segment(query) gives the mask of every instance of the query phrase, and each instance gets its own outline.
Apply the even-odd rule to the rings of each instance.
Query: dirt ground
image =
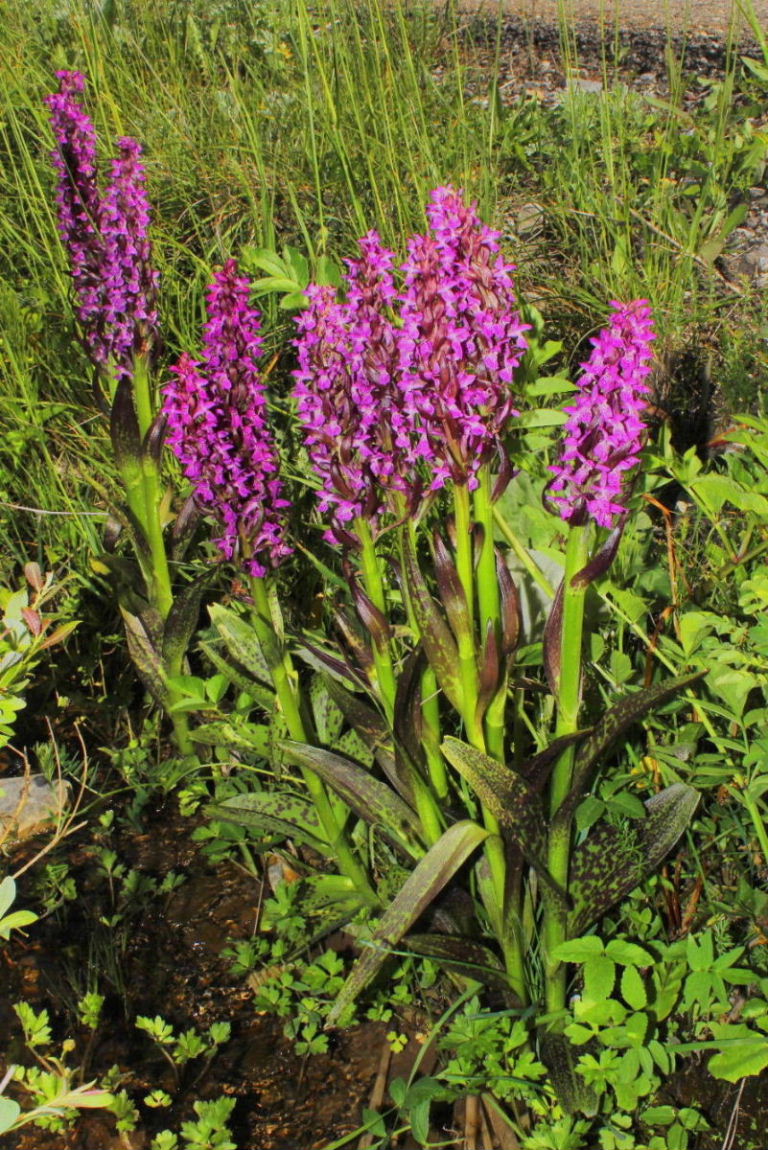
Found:
[[[731,21],[735,20],[739,26],[745,27],[738,0],[458,0],[466,10],[489,16],[498,14],[500,7],[504,14],[521,17],[536,23],[553,23],[564,13],[578,22],[601,22],[608,26],[668,28],[677,32],[689,32],[693,34],[727,34]],[[753,0],[753,9],[768,35],[768,0]]]

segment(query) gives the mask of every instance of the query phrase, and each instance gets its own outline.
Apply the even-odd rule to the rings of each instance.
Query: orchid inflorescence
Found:
[[[480,469],[498,456],[503,474],[510,472],[503,441],[516,411],[514,375],[528,346],[517,303],[511,265],[500,255],[499,234],[484,224],[459,192],[448,186],[434,190],[427,211],[429,231],[410,238],[398,289],[394,273],[396,258],[373,230],[360,241],[360,257],[348,260],[344,300],[329,286],[310,285],[299,317],[294,394],[310,460],[319,480],[319,511],[328,518],[327,539],[354,544],[354,520],[366,520],[376,534],[386,515],[414,514],[428,497],[449,482],[475,489]],[[240,552],[250,573],[261,575],[288,556],[277,456],[267,427],[265,394],[257,366],[261,349],[258,314],[248,303],[248,284],[229,260],[210,288],[203,366],[185,354],[164,392],[170,445],[179,456],[200,506],[213,511],[224,526],[217,543],[226,559]],[[59,173],[57,200],[60,233],[69,251],[79,317],[91,359],[118,379],[131,376],[135,354],[145,353],[156,339],[158,276],[150,261],[149,214],[140,144],[122,137],[103,194],[98,186],[95,126],[79,103],[86,83],[81,73],[61,71],[58,92],[46,97],[57,142],[52,157]],[[616,305],[609,327],[596,338],[566,424],[564,446],[548,495],[564,520],[611,526],[624,509],[621,499],[626,473],[636,465],[644,431],[641,414],[646,401],[653,335],[650,307],[642,300]]]
[[[157,338],[158,316],[157,307],[158,273],[152,266],[148,233],[150,216],[140,144],[130,137],[121,138],[104,193],[98,186],[96,131],[92,122],[79,101],[85,87],[85,78],[79,72],[59,71],[59,91],[46,97],[57,145],[51,156],[60,176],[56,196],[60,234],[69,252],[79,318],[88,352],[97,367],[113,371],[118,379],[131,376],[135,354],[145,354]]]
[[[230,258],[216,275],[208,293],[208,311],[202,365],[186,353],[172,370],[174,376],[164,389],[168,429],[167,442],[179,459],[201,507],[213,510],[223,526],[223,534],[214,541],[228,560],[240,552],[245,570],[257,577],[265,575],[269,567],[276,567],[292,551],[285,540],[285,510],[291,505],[282,495],[277,456],[267,422],[265,388],[257,367],[262,345],[259,315],[249,303],[249,280],[237,274],[236,260]]]
[[[593,351],[584,365],[576,402],[564,408],[570,414],[565,426],[564,446],[559,463],[550,466],[556,477],[549,486],[549,494],[563,518],[570,523],[579,523],[591,518],[599,525],[609,527],[627,511],[621,501],[627,474],[638,464],[646,429],[641,417],[651,390],[645,381],[651,372],[653,330],[651,310],[647,300],[638,300],[628,305],[612,302],[613,313],[608,327],[593,340]]]

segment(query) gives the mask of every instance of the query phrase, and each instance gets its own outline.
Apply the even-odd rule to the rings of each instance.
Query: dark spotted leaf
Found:
[[[561,664],[561,652],[563,617],[564,580],[559,585],[550,609],[544,629],[543,646],[544,668],[551,693],[557,698],[559,691]]]
[[[158,467],[159,466],[166,434],[167,418],[162,410],[155,418],[145,436],[142,446],[142,456],[149,459]]]
[[[412,857],[422,852],[418,840],[419,824],[416,814],[390,787],[350,760],[327,750],[284,739],[280,744],[280,749],[287,760],[315,773],[342,798],[345,803],[367,822],[379,828],[392,844]]]
[[[141,483],[141,437],[134,399],[132,381],[127,376],[122,378],[116,389],[110,415],[110,434],[116,462],[124,477],[136,483]]]
[[[156,702],[165,708],[168,703],[168,692],[165,671],[160,651],[162,630],[162,624],[159,614],[148,609],[137,615],[120,604],[120,610],[125,629],[129,655],[144,685]]]
[[[329,746],[333,746],[341,731],[344,721],[343,713],[331,695],[326,680],[322,675],[316,674],[311,679],[309,693],[315,729],[320,742]]]
[[[273,689],[257,682],[243,671],[227,661],[211,644],[201,642],[200,647],[217,671],[227,676],[231,683],[241,691],[249,695],[269,714],[275,709],[276,697]]]
[[[457,639],[468,631],[470,626],[470,619],[466,595],[454,561],[447,546],[439,533],[435,532],[433,538],[433,560],[438,591],[446,613],[452,632]]]
[[[596,767],[615,741],[628,730],[630,726],[654,709],[669,701],[674,695],[702,678],[708,672],[700,671],[692,674],[670,679],[627,696],[611,707],[584,740],[576,755],[571,791],[564,801],[556,817],[557,822],[569,820],[591,782]]]
[[[246,722],[237,724],[224,720],[218,720],[211,723],[200,724],[194,728],[194,741],[206,745],[226,747],[233,751],[258,755],[268,759],[269,753],[269,726],[265,724],[258,724]]]
[[[496,568],[501,598],[502,622],[502,657],[506,658],[516,650],[520,638],[521,626],[521,614],[519,596],[504,556],[500,550],[496,548]]]
[[[616,527],[611,531],[597,554],[578,572],[571,578],[571,586],[578,589],[587,587],[609,569],[617,553],[627,518],[625,514]]]
[[[576,847],[572,857],[569,890],[575,906],[569,920],[569,937],[580,936],[610,908],[657,870],[664,858],[675,845],[687,827],[699,801],[699,794],[686,784],[676,783],[649,799],[645,804],[647,814],[645,820],[633,820],[621,828],[603,822],[593,828],[585,842]]]
[[[356,963],[339,994],[326,1022],[326,1028],[333,1027],[346,1008],[374,978],[393,950],[480,844],[488,837],[488,832],[473,822],[465,820],[451,826],[418,863],[391,904],[384,913],[368,947]]]
[[[220,803],[210,804],[206,807],[206,812],[210,818],[232,822],[256,831],[283,838],[290,838],[309,846],[325,856],[331,853],[329,845],[325,839],[318,815],[312,803],[295,794],[270,791],[236,795],[229,798]]]
[[[259,682],[272,688],[272,681],[268,661],[260,639],[257,635],[252,623],[231,609],[218,604],[212,604],[209,608],[210,617],[224,643],[231,658],[238,664],[243,667]]]
[[[547,821],[540,796],[519,774],[475,748],[453,737],[447,737],[441,747],[446,758],[470,784],[485,808],[490,811],[518,845],[525,857],[536,870],[549,889],[562,902],[565,896],[549,874],[546,863],[547,853]]]
[[[212,571],[206,571],[189,584],[175,597],[164,626],[162,648],[162,656],[168,666],[178,665],[186,653],[199,618],[202,596],[212,577]]]
[[[184,556],[193,536],[202,514],[192,494],[185,501],[174,522],[171,532],[171,558],[178,563]]]
[[[469,939],[452,935],[430,934],[408,934],[403,941],[405,947],[417,954],[434,959],[444,968],[455,972],[466,978],[475,980],[505,992],[509,992],[509,982],[499,958],[490,948]]]

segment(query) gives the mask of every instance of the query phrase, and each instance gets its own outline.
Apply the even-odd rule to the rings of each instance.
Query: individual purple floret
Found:
[[[57,145],[51,156],[60,176],[57,197],[59,229],[70,256],[79,319],[90,356],[99,368],[111,368],[121,377],[132,375],[134,354],[144,354],[150,349],[157,329],[157,272],[151,267],[151,250],[148,236],[149,212],[140,144],[129,138],[120,139],[106,190],[101,196],[97,180],[95,128],[79,102],[86,82],[79,72],[59,72],[60,91],[46,97]]]
[[[151,247],[148,233],[150,216],[140,144],[127,136],[118,141],[118,157],[113,161],[110,181],[103,198],[101,214],[101,231],[104,250],[102,273],[104,280],[104,304],[98,352],[106,362],[111,358],[121,374],[131,374],[133,354],[145,354],[149,349],[158,325],[157,296],[159,277],[151,262]]]
[[[556,475],[547,492],[565,521],[581,526],[591,517],[599,526],[612,527],[617,517],[627,513],[622,499],[626,475],[638,463],[646,428],[641,417],[651,390],[645,381],[652,369],[654,331],[650,304],[645,300],[637,300],[626,305],[612,301],[614,313],[608,326],[592,341],[593,350],[583,369],[577,400],[565,408],[569,415],[560,462],[549,467]]]
[[[391,270],[395,255],[384,247],[373,230],[360,241],[361,258],[348,261],[346,301],[338,301],[333,287],[312,285],[306,292],[310,304],[297,319],[299,331],[295,394],[306,443],[315,471],[321,480],[319,511],[331,513],[332,525],[326,536],[331,541],[349,541],[349,525],[360,516],[375,524],[387,491],[398,490],[409,499],[415,495],[407,476],[408,466],[402,446],[393,442],[392,427],[400,399],[395,377],[397,360],[396,331],[388,313],[397,298]]]
[[[514,269],[499,253],[499,234],[481,223],[474,205],[466,206],[460,193],[448,186],[434,190],[427,211],[432,234],[415,236],[409,241],[399,337],[399,366],[403,401],[396,420],[396,433],[407,436],[418,428],[418,455],[429,464],[432,490],[440,489],[448,479],[476,488],[478,470],[501,449],[501,438],[509,418],[516,413],[512,388],[514,373],[527,346],[524,333],[527,329],[517,310],[512,273]]]
[[[164,406],[168,427],[167,441],[180,460],[186,477],[192,482],[196,501],[220,520],[224,532],[214,541],[227,559],[240,555],[247,571],[254,576],[265,576],[269,568],[275,568],[292,552],[285,539],[285,510],[291,505],[282,496],[278,457],[267,422],[266,392],[258,367],[262,346],[259,315],[249,302],[249,280],[238,275],[236,260],[229,259],[215,276],[207,296],[208,321],[205,326],[202,364],[184,354],[164,390]]]

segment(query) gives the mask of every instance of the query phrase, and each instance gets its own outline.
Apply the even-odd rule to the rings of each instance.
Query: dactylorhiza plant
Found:
[[[490,461],[502,459],[502,476],[508,478],[502,437],[514,412],[513,374],[526,349],[525,329],[517,309],[511,267],[499,253],[499,238],[453,188],[434,191],[427,212],[431,230],[410,240],[401,293],[396,290],[392,272],[395,257],[372,231],[361,242],[361,258],[349,261],[344,301],[327,287],[310,287],[308,308],[300,315],[295,396],[308,450],[320,482],[320,513],[332,512],[329,537],[358,548],[364,592],[352,586],[361,619],[372,634],[376,691],[390,723],[394,719],[397,691],[384,573],[373,541],[386,525],[401,521],[400,555],[411,629],[429,645],[431,625],[416,562],[415,526],[426,502],[449,483],[453,495],[456,564],[440,536],[433,541],[445,595],[451,600],[457,650],[440,660],[450,680],[449,696],[458,709],[474,744],[486,750],[485,712],[494,747],[499,748],[498,705],[505,694],[502,607],[493,541]],[[434,664],[420,677],[429,789],[411,772],[410,789],[429,843],[437,841],[446,822],[438,807],[448,794],[444,760],[439,752],[440,724]],[[492,883],[489,911],[501,929],[505,867],[495,818],[486,810]],[[474,628],[479,616],[483,638],[484,700]],[[474,555],[470,502],[474,495],[475,518],[484,536]]]
[[[601,826],[577,849],[572,838],[572,816],[607,748],[629,725],[692,681],[690,677],[659,684],[624,699],[608,710],[591,733],[579,729],[584,597],[588,585],[607,569],[616,551],[628,508],[626,500],[643,443],[654,334],[648,303],[615,304],[609,325],[597,338],[566,416],[564,438],[547,499],[564,522],[567,539],[564,577],[543,636],[546,668],[557,715],[551,744],[537,754],[515,736],[509,680],[520,628],[515,587],[493,541],[492,502],[513,474],[507,445],[516,417],[515,371],[526,351],[526,330],[517,309],[510,267],[498,252],[498,238],[452,188],[435,191],[428,209],[430,233],[411,238],[397,287],[394,257],[372,232],[361,243],[361,257],[350,262],[342,300],[328,287],[311,287],[299,324],[296,400],[308,450],[320,483],[319,506],[330,539],[359,557],[366,596],[353,592],[362,622],[374,641],[373,657],[348,680],[359,685],[367,672],[370,693],[388,721],[379,738],[392,740],[396,770],[385,770],[399,803],[389,806],[339,757],[291,745],[287,754],[349,784],[352,775],[381,820],[385,811],[414,827],[428,849],[381,922],[373,951],[362,956],[335,1008],[334,1019],[375,973],[387,947],[396,945],[442,886],[482,841],[486,860],[475,869],[477,889],[502,950],[510,989],[525,1004],[532,987],[531,949],[538,945],[526,872],[538,875],[548,1014],[561,1019],[565,1008],[565,969],[556,956],[560,943],[588,925],[655,867],[681,834],[696,802],[690,788],[670,788],[649,805],[648,823],[628,853],[610,839],[616,828]],[[428,568],[418,541],[431,503],[446,492],[452,503],[452,547],[435,533]],[[388,579],[378,549],[387,530],[398,535],[399,592]],[[439,701],[433,721],[428,721],[424,674],[412,670],[426,660]],[[448,812],[459,803],[471,817],[472,806],[463,783],[470,783],[483,818],[453,822]],[[415,652],[408,657],[396,643],[398,611],[403,609]],[[433,765],[434,730],[449,732],[438,745],[443,774]],[[446,956],[457,953],[456,940],[445,944]]]
[[[221,526],[215,543],[226,560],[237,560],[249,576],[255,607],[252,623],[259,640],[290,737],[304,744],[313,737],[290,655],[273,625],[279,606],[268,586],[268,578],[292,552],[286,537],[286,515],[291,502],[284,497],[277,452],[268,424],[266,388],[258,366],[262,350],[260,315],[250,303],[249,278],[239,275],[236,261],[230,258],[215,276],[207,294],[207,317],[201,361],[185,353],[172,371],[172,378],[163,389],[168,444],[177,456],[200,509],[211,513]],[[368,880],[353,854],[321,780],[307,768],[302,772],[328,843],[333,844],[340,868],[366,902],[374,899]]]
[[[190,597],[171,625],[173,635],[167,634],[174,601],[162,507],[164,493],[159,470],[164,428],[158,414],[150,370],[159,345],[157,297],[159,273],[153,268],[149,232],[150,216],[140,144],[128,137],[120,138],[103,191],[98,182],[96,129],[81,103],[86,81],[79,72],[59,71],[59,91],[46,97],[56,144],[51,156],[59,177],[56,195],[60,233],[70,259],[76,312],[84,345],[96,369],[96,389],[101,405],[108,406],[113,447],[128,506],[117,513],[132,536],[141,578],[131,588],[123,588],[120,603],[132,656],[146,685],[161,704],[171,708],[176,700],[167,679],[180,672],[195,610]],[[192,754],[185,715],[172,715],[177,744],[184,754]]]
[[[651,390],[646,382],[652,370],[654,332],[650,305],[643,299],[624,305],[613,301],[610,323],[593,341],[593,351],[583,366],[575,401],[565,407],[567,415],[559,461],[549,467],[555,477],[548,487],[548,496],[569,528],[563,582],[557,597],[547,638],[548,672],[557,707],[556,738],[569,738],[579,729],[585,594],[590,582],[605,571],[614,557],[628,512],[626,498],[633,471],[637,468],[647,432],[643,417]],[[548,871],[563,892],[568,893],[573,803],[569,801],[573,785],[575,746],[571,744],[555,763],[550,784],[549,815],[552,825],[548,853]],[[547,1000],[551,1011],[562,1010],[565,1004],[565,968],[550,956],[565,939],[567,915],[563,905],[547,915],[545,944],[548,954]],[[612,531],[602,552],[590,562],[590,548],[596,527]]]

